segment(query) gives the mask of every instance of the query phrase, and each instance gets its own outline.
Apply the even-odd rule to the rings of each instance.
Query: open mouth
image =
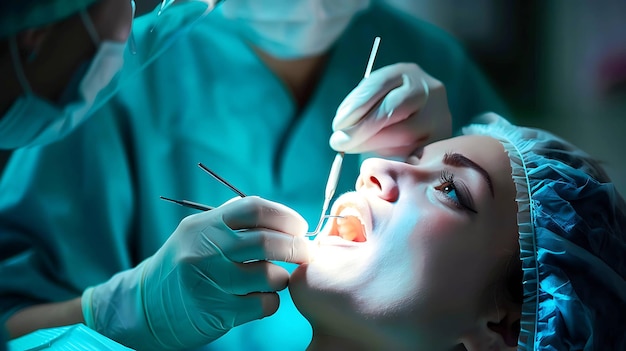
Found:
[[[327,236],[338,236],[345,240],[355,242],[363,242],[367,241],[367,237],[365,227],[363,223],[363,219],[360,213],[356,208],[349,206],[342,206],[336,215],[343,217],[341,218],[336,218],[333,222],[330,230]]]
[[[316,239],[319,245],[327,246],[353,247],[362,245],[366,242],[372,231],[373,223],[370,203],[364,195],[354,191],[342,194],[333,204],[330,213],[334,218],[328,221]]]

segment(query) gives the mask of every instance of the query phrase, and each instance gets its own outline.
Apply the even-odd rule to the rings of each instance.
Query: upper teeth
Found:
[[[346,217],[346,216],[350,216],[357,217],[360,221],[360,213],[355,208],[351,207],[344,207],[339,214],[339,216]]]

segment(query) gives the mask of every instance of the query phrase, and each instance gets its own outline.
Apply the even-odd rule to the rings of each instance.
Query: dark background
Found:
[[[581,0],[481,0],[465,1],[443,0],[378,0],[388,2],[448,31],[463,44],[512,108],[518,123],[545,128],[569,140],[602,161],[622,194],[626,193],[626,75],[626,0],[585,1]]]

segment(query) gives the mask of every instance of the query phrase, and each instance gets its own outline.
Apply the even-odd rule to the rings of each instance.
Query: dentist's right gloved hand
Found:
[[[441,82],[428,74],[414,63],[397,63],[375,70],[369,77],[362,80],[346,97],[340,105],[333,120],[333,131],[329,143],[334,150],[349,153],[369,153],[377,156],[405,158],[424,145],[451,136],[452,121],[448,105],[446,89]]]
[[[304,235],[308,227],[305,220],[294,211],[280,204],[257,197],[251,196],[229,202],[213,210],[186,217],[162,247],[153,255],[134,268],[117,274],[105,283],[87,289],[82,296],[81,303],[86,324],[100,333],[132,348],[140,350],[161,350],[199,347],[218,338],[235,326],[273,314],[278,308],[278,291],[286,287],[290,275],[285,269],[267,260],[274,260],[297,263],[309,262],[309,241]]]

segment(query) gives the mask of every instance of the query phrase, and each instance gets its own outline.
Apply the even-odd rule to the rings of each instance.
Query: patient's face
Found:
[[[431,144],[405,163],[369,158],[362,165],[355,192],[344,194],[333,204],[332,214],[346,216],[328,223],[318,238],[319,249],[313,262],[301,266],[293,273],[289,287],[295,303],[317,332],[350,338],[379,340],[386,337],[399,345],[424,345],[444,348],[458,343],[462,336],[485,324],[483,313],[495,300],[493,284],[501,278],[506,264],[517,251],[517,232],[515,194],[508,157],[499,141],[486,136],[463,136]]]

